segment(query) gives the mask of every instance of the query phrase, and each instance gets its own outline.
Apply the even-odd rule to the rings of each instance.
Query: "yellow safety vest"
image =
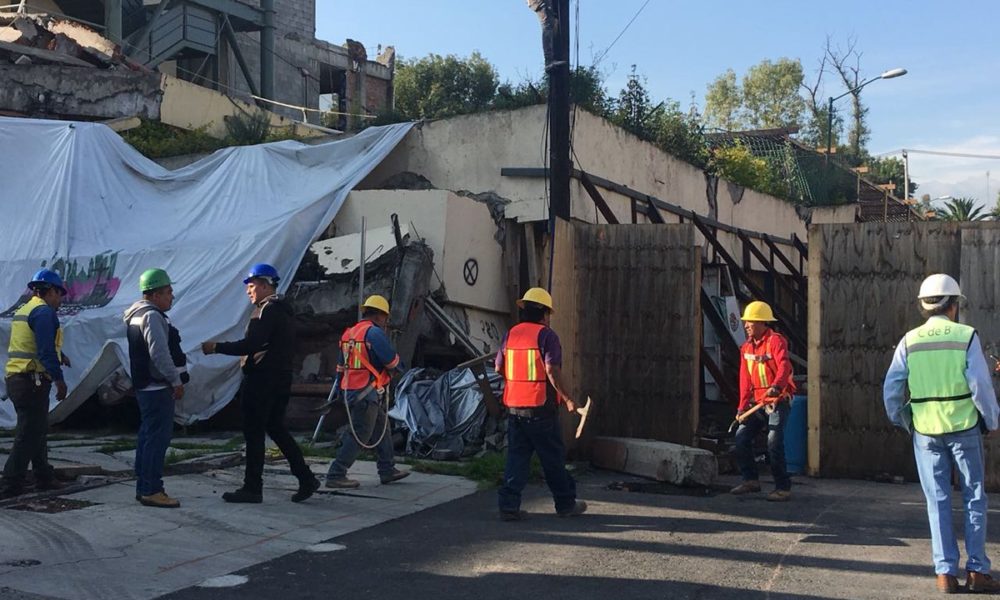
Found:
[[[35,336],[28,323],[28,318],[33,309],[46,304],[39,296],[33,296],[29,301],[17,310],[12,318],[11,333],[8,354],[9,359],[6,365],[5,374],[9,376],[14,374],[30,372],[45,373],[45,368],[38,359],[36,341]],[[61,351],[63,340],[62,330],[57,328],[55,343],[57,356],[61,361]]]

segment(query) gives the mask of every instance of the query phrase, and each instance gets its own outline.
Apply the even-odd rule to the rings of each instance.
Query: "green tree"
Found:
[[[653,140],[655,129],[649,124],[656,119],[656,113],[662,109],[662,105],[653,106],[650,96],[645,86],[645,79],[636,74],[636,66],[632,65],[630,74],[625,87],[619,93],[610,116],[610,120],[619,126],[643,139]]]
[[[976,200],[972,198],[964,197],[950,199],[945,203],[944,210],[937,211],[937,215],[941,220],[948,221],[978,221],[987,219],[988,213],[983,212],[983,207],[976,205]]]
[[[795,126],[799,124],[806,109],[806,102],[800,94],[804,79],[802,64],[796,59],[781,58],[776,61],[764,60],[749,69],[738,85],[735,72],[731,69],[718,77],[707,87],[705,108],[706,124],[728,130],[739,129],[759,129]]]
[[[753,128],[774,128],[798,125],[805,109],[805,102],[799,92],[804,80],[802,65],[797,59],[780,58],[775,62],[764,60],[749,69],[743,79],[742,92],[743,103],[747,123]]]
[[[498,78],[495,68],[476,51],[469,58],[463,59],[453,55],[443,56],[432,54],[420,59],[404,60],[397,63],[394,84],[396,111],[405,119],[438,118],[480,111],[490,107],[496,94]]]
[[[902,195],[905,183],[905,171],[903,160],[893,157],[886,158],[868,158],[866,161],[869,167],[869,178],[878,184],[883,184],[892,183],[896,185],[894,194],[900,197],[910,197]],[[909,192],[911,197],[919,185],[911,180],[909,183],[910,187]]]
[[[733,131],[745,128],[741,116],[742,101],[741,92],[734,69],[728,69],[725,73],[717,77],[708,87],[705,100],[705,112],[704,116],[706,125],[729,131]]]
[[[701,118],[694,105],[686,112],[681,110],[679,102],[668,99],[660,105],[649,124],[653,137],[651,141],[663,150],[696,166],[703,168],[707,167],[709,162],[709,154]]]

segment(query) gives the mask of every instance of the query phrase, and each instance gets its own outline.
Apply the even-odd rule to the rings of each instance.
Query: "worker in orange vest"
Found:
[[[771,329],[770,323],[776,321],[770,306],[761,300],[747,304],[742,317],[748,340],[741,346],[740,396],[737,417],[742,422],[735,436],[735,453],[743,481],[731,490],[732,495],[759,492],[761,488],[753,452],[753,442],[759,432],[766,428],[768,432],[767,443],[768,453],[775,489],[765,499],[778,502],[790,500],[791,481],[785,466],[784,429],[790,413],[790,397],[796,390],[792,377],[793,372],[785,337]],[[754,404],[764,404],[765,408],[743,419],[739,417]]]
[[[344,332],[341,339],[341,361],[338,365],[339,385],[345,396],[346,407],[349,411],[349,423],[342,437],[342,444],[335,460],[331,462],[325,484],[328,488],[351,489],[361,486],[359,481],[347,478],[347,472],[356,460],[362,446],[375,449],[380,483],[387,484],[406,478],[410,473],[395,468],[391,433],[386,412],[382,409],[379,400],[386,392],[391,378],[390,370],[404,370],[400,358],[391,344],[385,330],[389,322],[390,310],[388,301],[382,296],[372,295],[362,304],[362,320]]]
[[[501,520],[514,521],[525,519],[527,513],[521,510],[521,493],[528,481],[532,454],[537,452],[553,499],[557,515],[565,517],[581,515],[587,510],[586,502],[577,499],[575,481],[565,468],[565,450],[560,431],[557,408],[560,403],[571,413],[577,407],[568,394],[561,375],[562,353],[559,337],[549,326],[553,305],[551,295],[543,288],[530,288],[518,302],[521,311],[520,322],[509,331],[496,358],[495,367],[505,380],[503,402],[508,411],[508,444],[503,486],[499,490],[499,509]]]

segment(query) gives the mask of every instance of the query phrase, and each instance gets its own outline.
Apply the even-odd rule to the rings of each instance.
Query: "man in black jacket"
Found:
[[[285,415],[290,393],[295,336],[293,308],[275,291],[279,276],[274,266],[262,263],[253,266],[244,282],[249,299],[255,308],[243,339],[235,342],[203,342],[202,349],[205,354],[216,353],[241,357],[244,376],[240,392],[246,450],[246,467],[243,487],[233,492],[223,493],[225,502],[244,503],[262,503],[262,479],[265,451],[265,432],[275,442],[289,463],[292,472],[299,480],[299,489],[291,498],[293,502],[300,502],[310,497],[321,485],[304,460],[301,450],[285,426]]]

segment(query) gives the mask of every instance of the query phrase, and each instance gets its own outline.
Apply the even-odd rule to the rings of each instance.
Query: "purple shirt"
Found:
[[[539,333],[538,338],[538,346],[542,353],[543,361],[546,365],[557,367],[561,367],[562,359],[562,354],[561,343],[558,336],[553,330],[548,327],[544,327]],[[507,339],[507,334],[505,334],[500,346],[501,350],[498,354],[495,361],[495,370],[499,373],[503,373],[504,361],[504,354],[502,350],[506,343]]]

